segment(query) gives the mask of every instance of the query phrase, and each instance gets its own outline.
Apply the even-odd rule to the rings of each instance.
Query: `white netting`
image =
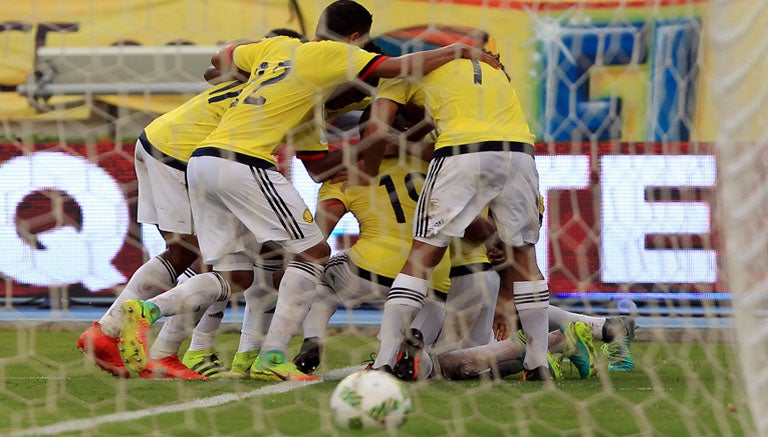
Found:
[[[441,46],[484,31],[493,37],[536,139],[535,151],[545,209],[537,260],[548,279],[553,305],[599,317],[633,316],[638,323],[632,372],[609,372],[602,352],[598,377],[580,382],[566,360],[566,380],[552,385],[525,385],[511,378],[498,382],[421,381],[408,386],[415,410],[402,433],[419,435],[768,435],[768,421],[762,411],[768,399],[766,304],[767,198],[766,99],[768,0],[545,1],[471,1],[373,0],[360,2],[372,11],[375,42],[390,55]],[[201,77],[212,52],[229,42],[258,38],[273,28],[290,28],[312,38],[319,13],[330,1],[216,1],[113,2],[49,1],[0,5],[0,81],[0,276],[3,286],[0,343],[0,367],[0,435],[84,434],[338,435],[328,404],[337,380],[362,366],[379,344],[375,337],[381,313],[374,307],[335,313],[319,373],[329,380],[316,384],[118,380],[101,373],[74,347],[78,335],[102,314],[136,268],[165,247],[155,228],[136,224],[137,183],[133,165],[135,138],[153,118],[172,109],[206,86]],[[216,349],[228,363],[236,352],[244,300],[238,296],[227,311]],[[318,188],[287,148],[277,161],[314,212]],[[359,228],[354,216],[347,213],[328,238],[335,253],[355,242]],[[405,178],[403,187],[376,183],[390,195],[380,214],[392,214],[419,184]],[[323,138],[338,146],[357,135],[356,117],[338,118]],[[461,302],[465,310],[479,301]],[[300,347],[293,342],[289,359]]]

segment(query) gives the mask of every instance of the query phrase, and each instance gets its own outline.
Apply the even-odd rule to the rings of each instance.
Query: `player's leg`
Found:
[[[279,285],[277,305],[259,357],[250,370],[251,377],[265,380],[310,379],[302,372],[298,371],[293,363],[286,359],[285,354],[292,336],[298,333],[314,295],[315,288],[321,277],[324,265],[330,254],[330,248],[301,196],[285,177],[277,171],[252,167],[248,169],[252,183],[244,184],[240,181],[230,187],[226,201],[229,208],[237,212],[237,216],[260,241],[274,241],[293,255],[286,268]],[[238,209],[244,200],[250,202],[247,209]],[[230,196],[241,202],[229,201]]]
[[[261,353],[252,367],[250,373],[251,378],[256,379],[275,381],[292,380],[312,380],[317,378],[310,377],[297,369],[295,365],[286,358],[286,352],[291,338],[299,332],[302,323],[308,312],[314,295],[314,291],[322,275],[323,266],[331,251],[318,229],[317,233],[320,242],[296,255],[288,264],[279,286],[277,304]]]
[[[379,336],[381,343],[379,351],[372,367],[376,369],[391,369],[395,365],[406,330],[410,326],[416,315],[421,310],[429,288],[429,275],[431,271],[439,262],[445,253],[449,238],[445,238],[442,246],[435,245],[418,240],[414,240],[407,260],[402,270],[395,279],[389,292],[384,308]]]
[[[524,364],[527,380],[548,377],[547,362],[547,343],[546,339],[549,329],[548,313],[549,299],[548,285],[537,264],[534,244],[538,241],[540,226],[540,201],[538,177],[533,157],[525,153],[513,152],[495,152],[487,154],[481,170],[489,177],[486,181],[489,186],[495,186],[497,178],[506,178],[503,188],[492,201],[490,206],[499,237],[506,255],[507,264],[502,275],[503,289],[512,291],[518,318],[526,336],[526,347],[527,351]]]
[[[196,323],[192,332],[190,344],[183,357],[181,362],[187,367],[199,374],[210,377],[215,377],[220,373],[230,370],[225,363],[221,360],[216,350],[216,336],[221,326],[225,311],[230,301],[222,301],[216,302],[207,308],[205,312]],[[151,350],[150,357],[154,358]]]
[[[494,342],[469,348],[447,351],[433,357],[438,374],[447,379],[467,379],[489,372],[495,376],[503,376],[507,374],[516,373],[523,370],[523,363],[526,353],[526,345],[524,336],[513,335],[507,339],[499,342]],[[562,350],[565,343],[565,336],[559,329],[548,334],[547,339],[547,346],[553,350]],[[501,369],[506,369],[502,373]]]
[[[495,271],[488,270],[456,275],[451,278],[451,288],[442,311],[444,321],[438,330],[439,336],[431,340],[424,336],[425,353],[421,353],[419,373],[423,378],[432,376],[434,366],[431,355],[438,355],[443,352],[486,344],[493,338],[492,327],[495,308],[499,285],[499,276]],[[423,308],[413,323],[412,329],[425,312]],[[395,368],[402,366],[399,360]]]
[[[299,369],[306,373],[314,371],[320,363],[322,351],[322,344],[330,318],[337,311],[340,302],[348,309],[358,308],[363,303],[383,303],[393,279],[372,274],[360,276],[360,269],[351,262],[349,253],[345,251],[335,255],[326,263],[322,279],[318,286],[309,311],[303,323],[304,339],[301,349],[293,361]]]
[[[237,351],[234,355],[230,371],[219,374],[215,377],[247,379],[251,368],[261,350],[263,342],[272,319],[277,300],[277,289],[274,284],[273,276],[283,267],[282,256],[275,259],[260,259],[254,265],[254,272],[255,278],[253,284],[244,291],[245,304],[241,332]]]
[[[79,337],[77,347],[92,355],[99,366],[116,376],[129,376],[119,355],[117,344],[123,303],[130,299],[149,299],[172,287],[178,275],[191,265],[198,257],[197,241],[192,235],[191,208],[184,178],[184,172],[166,165],[146,153],[140,143],[136,146],[135,167],[139,184],[138,215],[138,222],[158,225],[168,248],[160,255],[149,260],[135,272],[123,290],[100,320]],[[159,204],[175,206],[172,208],[158,208]]]
[[[320,365],[322,357],[322,346],[329,320],[336,311],[341,300],[329,285],[321,281],[316,288],[315,295],[311,303],[310,308],[304,320],[302,325],[304,336],[300,350],[292,361],[300,371],[310,375]]]
[[[145,369],[139,372],[139,376],[146,378],[205,379],[205,375],[192,370],[179,359],[179,350],[182,343],[186,340],[205,309],[194,312],[178,314],[167,318],[156,338],[149,349],[148,358]]]
[[[570,312],[554,306],[550,305],[548,309],[550,324],[563,328],[572,322],[582,322],[590,326],[592,335],[596,339],[604,342],[603,352],[609,360],[608,371],[628,371],[634,369],[634,363],[630,347],[636,326],[634,319],[629,316],[610,317],[591,316]]]
[[[102,368],[117,376],[127,376],[123,363],[119,356],[117,344],[120,331],[120,319],[123,314],[123,303],[131,299],[147,300],[174,286],[176,271],[184,271],[199,255],[188,247],[197,242],[193,237],[167,233],[162,233],[171,241],[184,241],[190,244],[169,243],[167,250],[160,255],[151,259],[139,268],[131,278],[127,286],[115,300],[99,321],[94,323],[92,327],[80,336],[77,344],[80,349],[93,355],[95,362]]]
[[[425,300],[422,307],[416,315],[408,330],[406,330],[404,339],[401,343],[395,363],[392,369],[394,375],[403,380],[409,381],[428,377],[432,374],[433,367],[430,357],[426,352],[437,340],[440,335],[446,317],[445,300],[445,293],[440,296],[432,292],[429,297]]]
[[[395,363],[406,330],[423,304],[429,285],[429,276],[444,254],[452,237],[460,236],[471,222],[479,215],[487,203],[478,195],[478,175],[474,169],[476,154],[470,154],[433,159],[430,163],[423,190],[419,197],[413,222],[413,232],[414,238],[408,258],[402,270],[395,279],[385,304],[379,336],[381,343],[373,368],[390,369]]]
[[[156,297],[149,300],[128,300],[123,303],[124,315],[121,321],[121,355],[128,367],[137,372],[145,369],[148,357],[146,337],[149,326],[160,317],[194,312],[201,308],[206,308],[215,302],[227,301],[233,291],[238,292],[248,287],[253,281],[252,260],[257,253],[249,243],[249,231],[232,213],[219,196],[226,186],[239,186],[249,174],[248,167],[217,158],[202,157],[191,159],[186,173],[189,184],[189,197],[198,233],[199,243],[205,264],[213,266],[214,271],[197,275]],[[232,164],[247,168],[231,168]]]

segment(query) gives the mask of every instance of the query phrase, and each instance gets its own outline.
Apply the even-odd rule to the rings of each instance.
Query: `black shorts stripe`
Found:
[[[490,263],[474,263],[472,264],[463,265],[461,266],[451,267],[449,275],[450,278],[458,277],[491,270],[494,268]]]
[[[374,273],[350,263],[351,269],[357,276],[363,279],[376,284],[381,285],[388,287],[391,287],[394,281],[394,278]]]
[[[187,163],[172,157],[157,149],[148,139],[144,130],[139,137],[139,141],[146,152],[162,163],[175,169],[186,173],[187,167]]]
[[[432,161],[421,193],[417,205],[417,209],[415,215],[415,229],[414,236],[419,237],[426,237],[429,221],[428,209],[429,201],[439,173],[443,165],[444,158],[437,158]]]
[[[283,227],[292,239],[300,239],[305,237],[295,218],[290,213],[289,209],[283,200],[279,196],[275,187],[269,179],[267,172],[263,169],[252,167],[250,168],[262,192],[273,211],[281,223]]]

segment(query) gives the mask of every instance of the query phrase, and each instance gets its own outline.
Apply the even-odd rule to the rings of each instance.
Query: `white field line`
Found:
[[[214,407],[259,396],[283,393],[315,384],[324,380],[337,380],[356,371],[361,370],[362,365],[338,369],[334,369],[319,375],[323,379],[319,381],[299,382],[284,382],[267,386],[245,393],[232,393],[197,399],[193,401],[177,404],[132,411],[127,411],[89,418],[60,422],[56,424],[11,432],[8,437],[53,435],[61,433],[91,429],[101,425],[112,423],[136,420],[148,417],[197,409]]]

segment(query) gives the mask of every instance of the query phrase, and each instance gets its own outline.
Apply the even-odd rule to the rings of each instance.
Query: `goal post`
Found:
[[[768,72],[768,60],[763,56],[768,42],[768,2],[759,0],[713,2],[713,30],[711,38],[716,49],[713,60],[715,75],[712,83],[719,128],[717,134],[717,153],[719,166],[718,199],[724,243],[723,267],[729,289],[733,292],[734,319],[739,357],[746,394],[759,436],[768,434],[768,417],[763,413],[768,397],[768,375],[763,364],[768,357],[768,279],[768,235],[765,228],[768,215],[768,144],[764,122],[768,116],[768,87],[763,79]]]

